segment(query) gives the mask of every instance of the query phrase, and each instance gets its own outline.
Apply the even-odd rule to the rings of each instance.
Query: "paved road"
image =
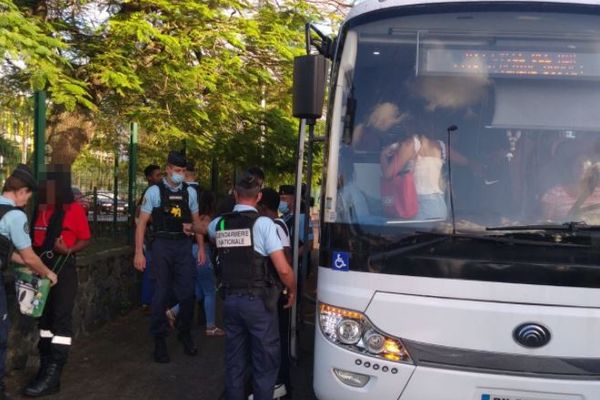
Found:
[[[194,335],[200,346],[200,355],[196,357],[185,356],[174,334],[169,339],[170,356],[172,360],[170,364],[157,364],[151,361],[152,341],[148,333],[148,318],[138,309],[109,324],[89,337],[75,340],[70,361],[64,372],[61,393],[47,398],[57,400],[88,399],[92,400],[111,399],[172,399],[218,400],[223,392],[224,338],[205,337],[199,326],[194,331]],[[293,368],[293,378],[295,390],[294,400],[314,400],[311,387],[311,368],[312,326],[307,326],[302,345],[300,365]],[[35,371],[15,371],[7,381],[9,390],[16,399],[22,398],[15,394]]]

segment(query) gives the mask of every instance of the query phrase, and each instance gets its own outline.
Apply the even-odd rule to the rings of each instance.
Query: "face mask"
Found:
[[[284,214],[288,213],[289,209],[288,203],[284,201],[280,201],[279,207],[278,209],[280,213]]]
[[[171,177],[172,181],[176,184],[181,184],[184,180],[184,176],[180,174],[174,173],[173,173]]]

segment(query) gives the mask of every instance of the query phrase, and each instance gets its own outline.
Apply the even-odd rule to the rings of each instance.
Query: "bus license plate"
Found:
[[[561,397],[556,397],[557,395],[550,394],[545,396],[541,393],[539,397],[536,395],[532,398],[531,394],[521,395],[510,394],[494,393],[485,393],[481,395],[480,400],[570,400],[575,398],[571,396]],[[577,397],[574,399],[581,399]]]

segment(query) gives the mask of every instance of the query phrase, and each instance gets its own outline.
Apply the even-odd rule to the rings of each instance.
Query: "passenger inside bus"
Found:
[[[569,166],[564,168],[563,183],[550,188],[542,197],[542,205],[545,218],[554,221],[583,221],[589,224],[600,224],[600,161],[588,152],[582,153],[575,153],[571,150],[571,155],[561,154],[566,161],[563,165]]]
[[[420,119],[409,115],[404,118],[403,124],[406,134],[390,145],[385,146],[381,152],[380,161],[384,179],[392,180],[401,173],[412,173],[417,196],[418,208],[417,214],[413,218],[417,220],[445,220],[448,214],[444,192],[444,181],[442,177],[442,170],[444,166],[447,152],[444,142],[430,139],[420,128]]]
[[[359,151],[370,151],[379,152],[385,142],[388,135],[401,134],[402,130],[401,123],[408,117],[408,113],[401,113],[397,106],[390,102],[383,102],[376,105],[368,116],[366,123],[361,123],[354,129],[352,143],[354,150]]]

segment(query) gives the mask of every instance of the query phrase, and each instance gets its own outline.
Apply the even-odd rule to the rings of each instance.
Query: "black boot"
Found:
[[[155,362],[160,363],[168,363],[170,362],[170,358],[168,354],[166,340],[165,342],[165,338],[159,337],[155,339],[155,343],[154,358]]]
[[[0,382],[0,400],[11,400],[11,399],[8,394],[7,395],[6,388],[4,382]]]
[[[40,364],[37,372],[35,376],[30,382],[27,387],[34,386],[35,386],[38,380],[39,380],[44,376],[48,366],[51,360],[51,356],[40,356]]]
[[[179,340],[182,344],[184,348],[184,353],[191,356],[195,356],[198,354],[198,350],[189,332],[181,332],[183,333],[179,333],[178,338]]]
[[[62,371],[62,365],[52,361],[47,366],[42,376],[35,382],[24,390],[23,394],[27,397],[40,397],[56,393],[60,390],[60,378]]]

